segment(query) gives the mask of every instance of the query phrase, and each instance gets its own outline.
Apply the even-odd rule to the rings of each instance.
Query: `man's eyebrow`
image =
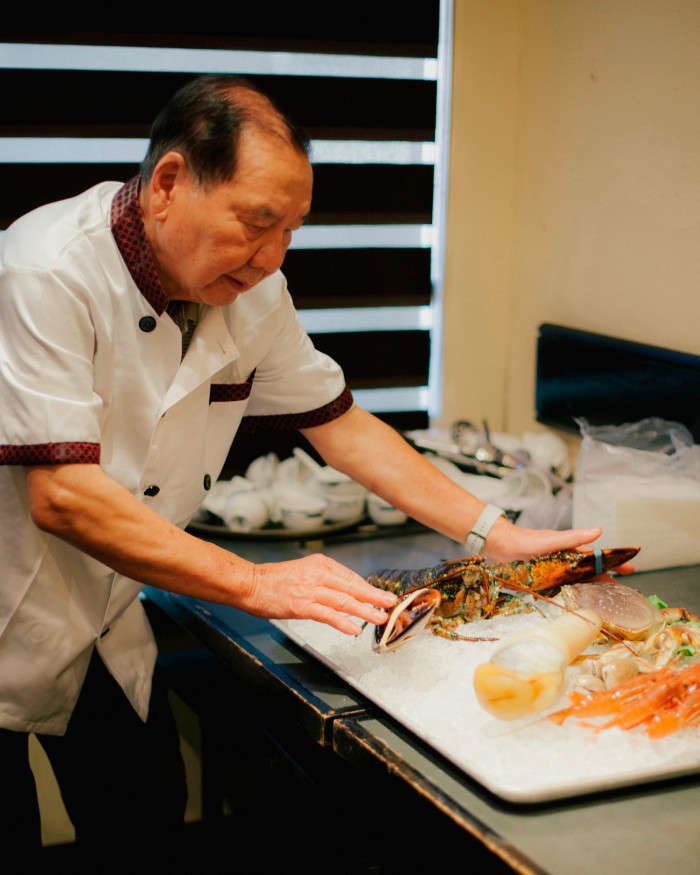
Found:
[[[260,207],[249,210],[249,215],[259,219],[271,220],[276,221],[281,221],[281,216],[268,207]],[[310,211],[300,217],[299,221],[303,224],[305,224],[309,221],[310,215]]]
[[[280,217],[273,211],[268,207],[257,207],[249,210],[249,215],[262,219],[272,219],[278,221]]]

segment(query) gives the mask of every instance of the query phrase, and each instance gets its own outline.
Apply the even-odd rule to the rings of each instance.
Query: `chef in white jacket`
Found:
[[[395,598],[372,587],[353,571],[322,555],[259,566],[184,531],[220,472],[241,420],[301,430],[327,463],[343,471],[415,518],[460,542],[470,533],[497,560],[590,543],[601,531],[538,532],[519,529],[440,473],[389,427],[357,406],[336,363],[315,349],[297,317],[280,268],[294,231],[305,221],[311,208],[312,176],[307,140],[261,93],[239,77],[197,78],[176,94],[154,123],[149,151],[139,175],[125,183],[105,182],[71,199],[41,207],[14,223],[4,235],[0,284],[0,558],[0,759],[4,766],[2,794],[20,800],[2,826],[12,846],[25,849],[39,844],[39,816],[27,759],[27,733],[35,732],[51,758],[79,844],[91,850],[109,845],[122,851],[167,841],[175,849],[185,805],[185,784],[174,723],[154,673],[156,646],[138,595],[145,584],[240,608],[260,617],[317,619],[351,635],[359,633],[362,621],[381,625]]]

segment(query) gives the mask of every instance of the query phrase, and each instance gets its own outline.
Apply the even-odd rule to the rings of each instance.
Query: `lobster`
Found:
[[[639,551],[639,546],[587,551],[558,551],[533,557],[529,560],[492,564],[481,555],[445,560],[434,566],[412,570],[398,569],[383,569],[367,576],[366,580],[378,588],[390,591],[401,597],[384,625],[375,627],[373,650],[380,652],[396,649],[428,626],[434,634],[450,639],[462,637],[453,630],[460,625],[479,619],[531,610],[531,605],[523,600],[521,593],[542,594],[566,584],[592,579],[632,559]]]

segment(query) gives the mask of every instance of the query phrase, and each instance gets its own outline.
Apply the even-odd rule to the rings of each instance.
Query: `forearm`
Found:
[[[326,556],[314,554],[290,561],[254,564],[209,542],[193,537],[156,514],[109,477],[96,465],[58,465],[27,468],[27,474],[32,516],[35,524],[120,573],[140,582],[199,599],[233,606],[262,617],[311,619],[326,623],[347,634],[358,635],[362,628],[352,618],[378,625],[387,619],[382,609],[392,607],[396,596],[373,587],[352,570]]]
[[[334,421],[305,431],[305,435],[328,464],[344,472],[373,492],[377,493],[416,520],[458,542],[463,544],[485,506],[481,500],[452,481],[387,424],[358,407],[354,407]],[[496,561],[527,559],[534,555],[588,545],[600,536],[602,530],[595,528],[559,531],[523,529],[500,517],[490,529],[482,551]],[[625,566],[616,570],[621,571],[630,570]]]
[[[252,590],[254,565],[236,555],[190,535],[152,511],[95,465],[60,465],[29,468],[27,474],[32,516],[38,527],[62,539],[120,573],[140,582],[194,597],[244,607]]]
[[[418,521],[456,541],[463,542],[484,507],[483,502],[451,480],[425,457],[419,453],[398,433],[385,423],[360,408],[354,408],[344,416],[323,426],[305,431],[306,436],[328,464],[341,470]]]

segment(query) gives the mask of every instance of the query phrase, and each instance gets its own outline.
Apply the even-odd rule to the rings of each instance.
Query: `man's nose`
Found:
[[[284,260],[288,246],[288,243],[280,238],[267,239],[259,248],[258,248],[249,262],[252,267],[264,269],[269,275],[280,268]]]

